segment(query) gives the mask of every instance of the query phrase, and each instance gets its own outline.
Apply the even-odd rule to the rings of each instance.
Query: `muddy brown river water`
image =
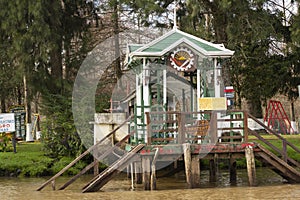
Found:
[[[154,191],[143,191],[141,184],[136,186],[133,191],[131,188],[131,182],[124,174],[116,178],[103,187],[101,191],[93,193],[81,193],[81,188],[87,183],[91,176],[84,176],[63,191],[53,191],[50,186],[46,186],[42,191],[34,191],[48,178],[0,178],[0,200],[70,200],[84,200],[109,199],[134,200],[147,199],[151,200],[184,199],[257,199],[300,199],[300,184],[288,184],[281,178],[268,169],[257,169],[258,187],[247,187],[247,176],[245,170],[238,170],[237,179],[237,184],[232,186],[229,182],[229,175],[226,171],[218,175],[218,183],[212,184],[208,184],[208,171],[203,170],[201,174],[201,188],[193,189],[186,189],[186,185],[184,179],[184,174],[180,173],[171,177],[163,178],[158,178],[157,183],[158,190]],[[60,177],[56,183],[58,186],[69,179],[66,177]]]

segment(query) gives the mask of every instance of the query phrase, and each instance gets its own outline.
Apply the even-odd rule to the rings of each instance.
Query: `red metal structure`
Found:
[[[268,105],[266,109],[265,117],[264,118],[264,122],[267,122],[267,126],[271,129],[275,130],[277,132],[286,134],[289,133],[293,133],[294,131],[291,125],[291,123],[280,101],[272,100],[270,100]]]

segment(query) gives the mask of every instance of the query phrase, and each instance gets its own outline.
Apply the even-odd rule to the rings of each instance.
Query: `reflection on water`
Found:
[[[284,184],[282,178],[278,176],[268,169],[264,169],[257,168],[258,187],[248,187],[246,170],[239,170],[237,176],[237,183],[235,187],[229,184],[229,173],[225,172],[218,176],[218,183],[213,184],[209,184],[209,180],[208,171],[202,171],[201,176],[201,188],[195,189],[186,189],[186,184],[184,180],[184,174],[180,173],[171,177],[165,178],[158,178],[157,183],[158,191],[143,191],[142,186],[138,185],[133,192],[131,189],[130,180],[123,176],[116,178],[103,187],[101,191],[93,193],[81,193],[82,186],[87,183],[91,176],[85,176],[80,179],[63,191],[52,191],[51,187],[47,186],[41,192],[35,191],[47,178],[0,178],[0,200],[33,200],[42,199],[57,200],[62,199],[66,200],[70,199],[74,200],[81,199],[120,199],[124,200],[129,199],[147,199],[151,200],[174,199],[293,199],[300,198],[300,185],[296,185]],[[58,186],[67,181],[67,177],[62,177],[57,180]]]

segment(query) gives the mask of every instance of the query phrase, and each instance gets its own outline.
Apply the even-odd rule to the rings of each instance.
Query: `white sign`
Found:
[[[0,132],[15,132],[15,120],[14,113],[1,113],[0,116]]]
[[[298,85],[298,86],[299,98],[300,96],[300,85]]]

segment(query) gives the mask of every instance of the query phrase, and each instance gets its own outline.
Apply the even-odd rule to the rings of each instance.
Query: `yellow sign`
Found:
[[[204,98],[199,98],[198,103],[199,101],[199,110],[227,110],[227,101],[226,97],[221,97],[217,98],[213,97],[202,97]]]

